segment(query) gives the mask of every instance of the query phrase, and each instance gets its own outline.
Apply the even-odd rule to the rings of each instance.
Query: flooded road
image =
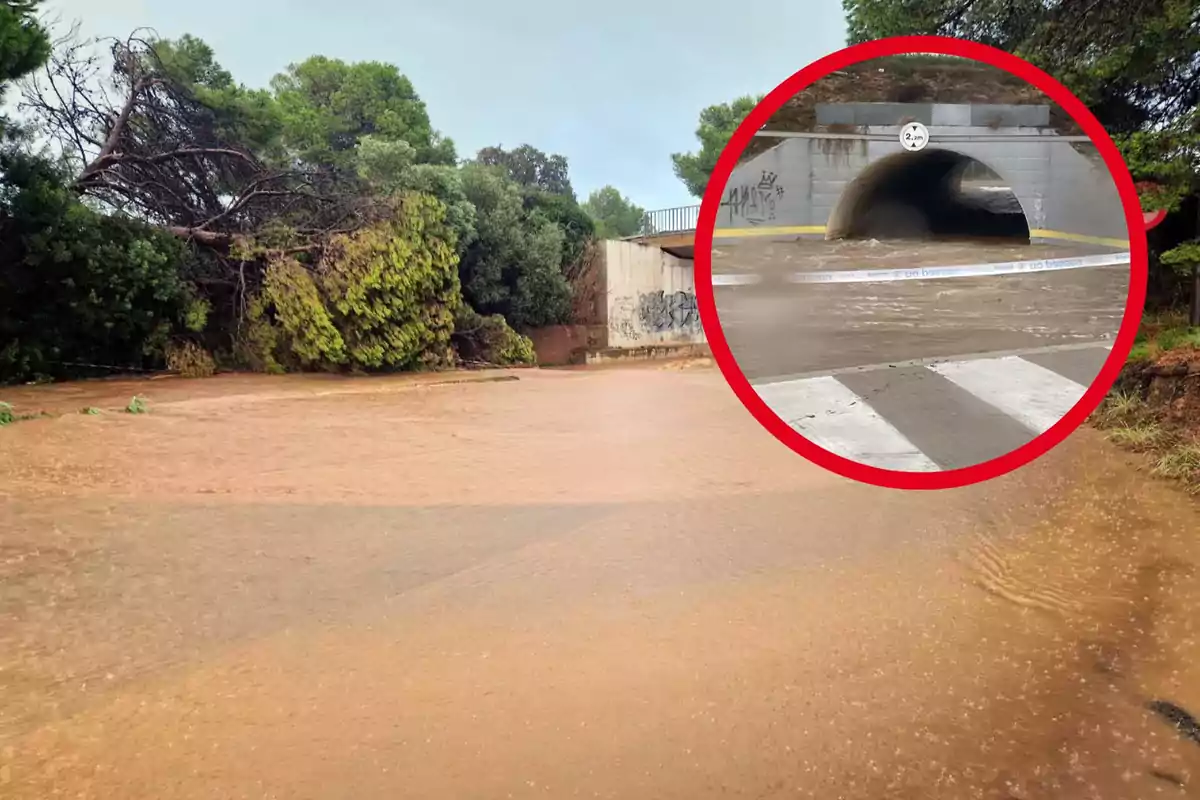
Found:
[[[1101,267],[1029,274],[872,283],[789,285],[786,277],[795,272],[960,265],[1061,258],[1112,252],[1111,248],[1072,244],[1057,245],[856,240],[771,242],[747,240],[716,245],[713,254],[713,275],[756,275],[760,284],[716,287],[716,306],[726,339],[743,372],[751,380],[878,364],[1099,341],[1113,338],[1120,326],[1129,287],[1129,266]]]
[[[7,798],[297,798],[496,797],[1133,798],[1197,796],[1200,747],[1146,705],[1157,699],[1200,710],[1196,512],[1192,501],[1152,481],[1088,430],[1032,466],[981,488],[909,494],[850,484],[802,461],[763,432],[709,368],[512,372],[516,380],[447,384],[396,379],[232,378],[8,391],[16,408],[122,407],[135,392],[148,398],[148,415],[70,413],[0,429],[0,796]]]

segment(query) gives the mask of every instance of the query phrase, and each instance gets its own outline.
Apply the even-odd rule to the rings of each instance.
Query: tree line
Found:
[[[86,41],[73,34],[54,44],[37,16],[41,0],[0,0],[0,88],[19,91],[20,119],[0,118],[0,382],[95,375],[113,367],[206,374],[221,366],[266,370],[404,370],[470,363],[517,364],[535,360],[526,330],[572,321],[573,283],[593,259],[596,240],[637,233],[644,212],[613,187],[600,188],[580,203],[571,184],[567,159],[530,146],[486,148],[461,160],[452,139],[433,127],[423,100],[397,66],[378,62],[350,63],[318,55],[288,66],[264,88],[247,87],[221,66],[209,45],[192,35],[167,40],[140,31],[120,40]]]
[[[1083,101],[1115,140],[1142,194],[1144,208],[1169,210],[1166,221],[1150,233],[1151,283],[1148,304],[1167,307],[1193,299],[1194,313],[1200,312],[1192,286],[1191,274],[1200,266],[1200,5],[1194,0],[843,0],[849,44],[898,35],[934,34],[972,40],[1015,54],[1050,73]],[[746,96],[702,110],[696,134],[700,146],[696,151],[672,155],[675,173],[694,196],[701,197],[722,148],[762,96]]]

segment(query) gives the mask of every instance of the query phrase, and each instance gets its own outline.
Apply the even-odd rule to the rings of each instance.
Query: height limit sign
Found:
[[[900,142],[904,149],[911,152],[916,152],[924,149],[927,145],[929,141],[929,133],[925,125],[915,121],[905,124],[899,133]]]

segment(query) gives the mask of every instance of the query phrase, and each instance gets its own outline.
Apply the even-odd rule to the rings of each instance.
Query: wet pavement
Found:
[[[149,414],[68,414],[0,429],[6,480],[0,484],[0,796],[11,798],[755,797],[926,798],[1140,798],[1195,795],[1200,753],[1171,709],[1200,709],[1195,502],[1146,476],[1089,430],[1028,468],[979,488],[911,494],[853,484],[808,465],[762,431],[712,369],[614,369],[601,371],[519,371],[498,382],[420,386],[402,379],[227,378],[9,391],[5,398],[22,407],[122,406],[134,392],[148,398]]]
[[[802,271],[960,265],[1057,258],[1113,252],[1110,248],[1071,244],[1064,245],[801,240],[786,242],[745,241],[718,245],[713,252],[713,275],[750,274],[760,278],[758,285],[716,286],[716,306],[723,332],[743,373],[751,380],[837,370],[849,367],[1017,350],[1112,339],[1120,326],[1129,286],[1129,266],[1104,267],[1014,275],[880,283],[788,284],[787,275]]]
[[[754,384],[754,389],[776,415],[821,448],[858,462],[885,469],[926,472],[967,467],[995,459],[1022,447],[1058,423],[1083,397],[1112,351],[1104,345],[1066,346],[975,357],[842,370],[832,374],[770,380]]]

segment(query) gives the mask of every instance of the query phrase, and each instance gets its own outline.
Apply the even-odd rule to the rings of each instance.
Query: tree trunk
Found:
[[[1192,267],[1192,289],[1189,320],[1190,327],[1196,327],[1200,326],[1200,263],[1194,263]],[[1196,229],[1194,232],[1194,236],[1200,237],[1200,201],[1197,204],[1197,212]]]

